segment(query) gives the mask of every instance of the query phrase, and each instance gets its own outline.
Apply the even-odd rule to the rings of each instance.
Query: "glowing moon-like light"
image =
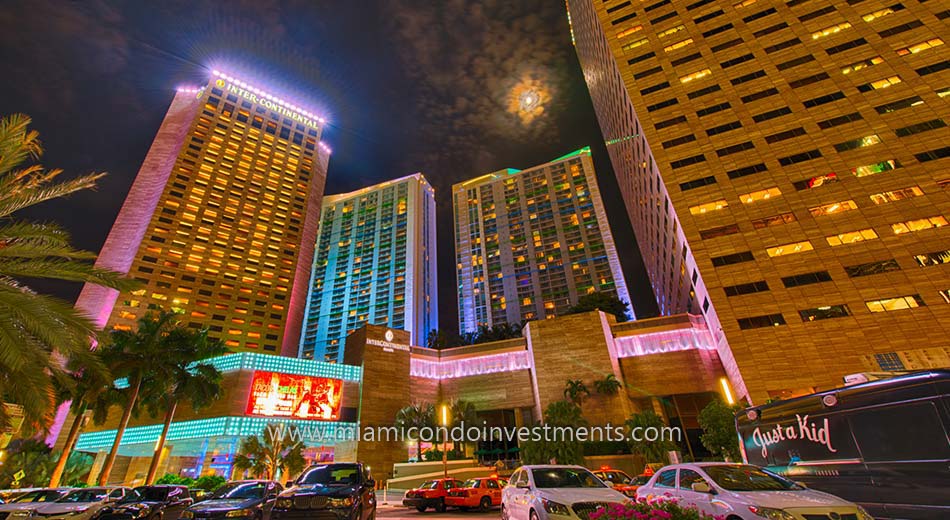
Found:
[[[550,91],[537,79],[526,78],[517,83],[510,91],[508,97],[508,111],[513,114],[519,117],[523,124],[528,124],[544,112],[544,106],[550,99]]]

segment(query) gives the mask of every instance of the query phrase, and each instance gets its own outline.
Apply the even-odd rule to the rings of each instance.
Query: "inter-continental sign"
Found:
[[[215,83],[217,87],[225,89],[228,92],[242,97],[247,100],[260,105],[281,115],[316,129],[320,128],[318,121],[314,119],[287,108],[275,102],[236,85],[223,79],[217,79]]]
[[[395,350],[409,351],[410,349],[409,345],[403,344],[393,343],[394,335],[393,330],[387,330],[385,334],[385,340],[367,339],[366,343],[370,345],[382,347],[387,352],[392,352]]]

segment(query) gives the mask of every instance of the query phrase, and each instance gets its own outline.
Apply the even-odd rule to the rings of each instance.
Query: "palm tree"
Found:
[[[304,446],[299,439],[299,432],[296,426],[285,427],[281,424],[276,425],[268,425],[263,432],[263,440],[257,436],[243,438],[233,464],[235,470],[246,471],[259,478],[274,480],[280,475],[295,475],[302,471],[306,462],[302,453]]]
[[[435,426],[435,408],[433,404],[429,403],[417,403],[404,407],[398,411],[395,418],[395,426],[405,431],[414,428],[416,432],[420,431],[422,428]],[[418,436],[416,439],[417,455],[417,461],[422,461],[421,444],[421,440]]]
[[[616,395],[622,386],[622,383],[618,380],[614,374],[609,374],[602,379],[594,381],[595,390],[602,395]]]
[[[212,365],[200,361],[225,354],[229,351],[220,340],[208,337],[208,329],[181,331],[185,341],[176,342],[177,349],[167,354],[175,360],[171,379],[161,379],[149,378],[149,389],[143,393],[147,397],[144,401],[152,416],[156,416],[160,410],[164,410],[165,416],[162,432],[156,444],[145,482],[147,486],[153,483],[169,429],[178,405],[182,401],[188,401],[195,411],[209,405],[219,398],[222,392],[221,373]]]
[[[583,399],[584,395],[590,396],[590,392],[585,384],[581,380],[577,379],[575,380],[568,380],[565,388],[563,392],[564,397],[574,404],[580,405]]]
[[[64,400],[71,401],[74,412],[74,417],[67,435],[64,445],[50,478],[49,487],[58,487],[67,468],[67,464],[71,459],[72,452],[85,419],[86,413],[90,405],[95,403],[108,389],[112,382],[107,372],[80,369],[72,372],[72,385],[64,391]],[[98,354],[102,351],[94,351]]]
[[[123,402],[123,411],[112,447],[104,462],[97,481],[98,485],[105,485],[112,470],[125,429],[136,406],[144,383],[148,379],[171,381],[174,377],[178,359],[169,353],[181,351],[191,339],[190,331],[181,326],[176,313],[162,310],[156,313],[150,312],[138,320],[138,325],[136,331],[114,330],[110,333],[110,342],[103,347],[103,358],[113,370],[114,377],[126,377],[129,386],[121,394]]]
[[[37,132],[29,129],[31,118],[16,114],[0,118],[0,402],[14,403],[22,407],[26,424],[36,428],[46,428],[52,421],[56,405],[55,380],[67,378],[64,362],[74,361],[80,366],[96,369],[100,366],[89,349],[97,334],[93,323],[65,301],[35,293],[21,282],[23,277],[86,282],[119,289],[130,287],[120,274],[92,266],[95,254],[71,248],[69,234],[54,224],[13,220],[12,214],[27,207],[92,187],[103,174],[92,174],[61,182],[55,182],[63,170],[46,168],[34,162],[44,153]],[[0,405],[0,429],[8,427],[11,419],[4,407]]]
[[[473,403],[461,399],[457,399],[451,402],[450,407],[451,427],[465,428],[476,425],[478,419],[476,410]],[[460,443],[453,440],[453,451],[459,451]]]

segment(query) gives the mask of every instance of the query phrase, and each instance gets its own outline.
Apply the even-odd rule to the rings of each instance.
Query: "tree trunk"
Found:
[[[141,377],[136,379],[132,392],[126,404],[122,417],[118,426],[116,436],[109,454],[104,462],[102,469],[97,479],[97,483],[100,487],[106,485],[115,461],[121,440],[128,423],[139,393],[142,381]]]
[[[78,438],[83,418],[87,408],[84,398],[80,402],[66,439],[63,450],[51,475],[49,486],[53,488],[58,487],[66,466],[69,457]]]
[[[417,461],[415,462],[422,462],[421,441],[421,439],[416,439],[417,451]]]
[[[177,408],[178,402],[176,398],[170,405],[166,413],[162,432],[156,446],[151,460],[146,479],[145,484],[149,486],[153,484],[164,447],[169,429]]]

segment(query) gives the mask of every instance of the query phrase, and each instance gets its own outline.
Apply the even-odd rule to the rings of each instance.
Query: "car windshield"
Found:
[[[298,484],[305,485],[322,485],[326,486],[341,485],[349,486],[359,484],[360,480],[359,473],[360,469],[358,465],[350,465],[336,464],[334,465],[326,465],[313,467],[309,470],[298,480]]]
[[[603,476],[603,480],[608,481],[612,483],[624,483],[628,481],[630,477],[623,473],[619,471],[606,471],[601,473]]]
[[[88,489],[75,490],[56,501],[62,503],[85,503],[103,501],[108,496],[109,490],[101,488],[86,488]]]
[[[469,479],[464,482],[461,487],[464,488],[478,488],[480,485],[480,480],[474,479]]]
[[[424,483],[420,485],[418,489],[437,489],[439,484],[439,481],[425,481]]]
[[[210,497],[210,499],[258,499],[263,497],[267,486],[266,482],[233,482],[225,485],[217,489]]]
[[[175,488],[163,487],[159,487],[143,486],[134,488],[132,491],[119,501],[119,503],[150,502],[161,502],[167,499],[170,490]]]
[[[27,493],[15,499],[12,503],[50,502],[58,499],[65,493],[64,491],[50,490],[40,490]]]
[[[604,483],[589,471],[582,468],[541,468],[532,470],[533,477],[537,488],[601,488],[606,487]]]
[[[648,476],[641,475],[636,477],[631,478],[630,482],[628,482],[632,485],[643,485],[647,483],[650,479],[650,477]]]
[[[779,491],[804,489],[793,482],[757,467],[749,465],[716,465],[703,468],[712,480],[721,487],[730,491]]]

